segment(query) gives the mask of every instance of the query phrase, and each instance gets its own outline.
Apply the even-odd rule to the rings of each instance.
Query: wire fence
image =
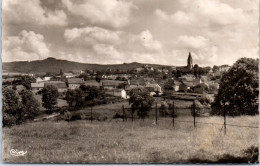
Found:
[[[162,111],[160,106],[160,109],[157,105],[157,104],[150,109],[148,119],[152,119],[154,121],[154,125],[159,125],[159,120],[165,120],[164,118],[166,117],[171,120],[170,124],[173,128],[178,123],[188,123],[192,124],[195,129],[197,126],[197,124],[214,125],[218,125],[224,127],[224,133],[226,134],[227,130],[227,126],[246,128],[258,129],[259,127],[260,126],[248,125],[243,125],[237,124],[227,123],[227,119],[225,110],[223,110],[223,123],[207,122],[200,122],[201,118],[197,115],[197,110],[196,105],[194,102],[190,106],[185,108],[181,108],[177,106],[173,102],[170,108],[165,108],[168,112],[166,116],[162,116]],[[90,118],[91,122],[95,119],[93,116],[95,113],[103,109],[108,111],[109,112],[110,112],[114,111],[112,115],[111,113],[109,119],[122,119],[122,122],[130,121],[134,122],[138,119],[144,120],[148,118],[144,116],[142,117],[141,111],[145,112],[145,108],[144,107],[136,108],[134,111],[129,104],[128,106],[122,104],[120,109],[120,105],[118,109],[111,108],[111,109],[104,107],[105,108],[95,107],[97,108],[93,107],[88,108],[90,114]],[[186,116],[188,120],[184,120],[180,119],[180,118],[185,116]],[[139,114],[138,115],[138,110],[140,111]]]

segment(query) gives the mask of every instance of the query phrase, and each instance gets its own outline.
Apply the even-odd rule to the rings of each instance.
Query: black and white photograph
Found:
[[[2,128],[2,162],[16,164],[189,164],[259,164],[259,57],[258,53],[259,41],[259,0],[253,0],[2,0],[2,48],[1,52],[2,64]]]

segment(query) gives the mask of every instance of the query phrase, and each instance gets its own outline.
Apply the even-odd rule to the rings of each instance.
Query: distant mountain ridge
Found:
[[[117,69],[122,70],[130,70],[136,68],[141,67],[144,65],[148,65],[152,67],[170,67],[165,65],[151,64],[146,64],[134,62],[130,63],[116,64],[108,64],[104,65],[98,64],[94,64],[82,63],[65,60],[57,59],[50,57],[48,58],[43,60],[29,61],[21,61],[9,62],[5,62],[2,64],[2,68],[3,72],[10,73],[10,72],[27,73],[39,73],[52,72],[59,73],[61,68],[63,72],[76,71],[82,70],[85,71],[86,69],[91,70],[96,70],[94,71],[101,70],[105,70],[109,69],[113,70]]]

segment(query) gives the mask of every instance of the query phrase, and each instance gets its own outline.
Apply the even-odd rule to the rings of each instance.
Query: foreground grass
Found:
[[[122,123],[122,120],[103,121],[94,121],[92,122],[84,120],[72,122],[63,122],[65,121],[53,122],[49,121],[30,123],[3,129],[3,161],[15,163],[188,163],[195,159],[198,161],[216,161],[225,155],[229,155],[236,157],[244,155],[244,150],[250,148],[251,146],[258,147],[258,129],[232,127],[228,126],[226,135],[224,135],[223,126],[219,125],[202,124],[198,123],[195,130],[192,123],[176,122],[173,128],[170,118],[160,118],[156,127],[153,119],[137,120],[133,123],[130,121]],[[242,125],[258,126],[258,116],[252,117],[248,116],[227,118],[228,123]],[[197,122],[219,123],[223,123],[223,118],[219,117],[210,117],[208,118],[197,118]],[[12,149],[27,151],[27,154],[23,156],[11,156],[9,152]],[[176,120],[191,120],[186,118],[176,118]]]

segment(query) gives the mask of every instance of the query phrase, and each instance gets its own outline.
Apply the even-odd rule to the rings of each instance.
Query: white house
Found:
[[[51,78],[52,77],[46,76],[43,78],[43,81],[49,81]]]
[[[31,88],[33,92],[36,92],[43,89],[44,87],[44,83],[42,82],[38,82],[36,83],[31,83]]]
[[[44,81],[42,78],[38,77],[36,79],[36,83]]]
[[[74,77],[73,73],[64,73],[63,76],[67,77],[65,78],[70,78]]]
[[[120,97],[124,99],[127,99],[127,94],[125,90],[123,89],[114,89],[110,90],[106,90],[105,93],[110,95]]]

